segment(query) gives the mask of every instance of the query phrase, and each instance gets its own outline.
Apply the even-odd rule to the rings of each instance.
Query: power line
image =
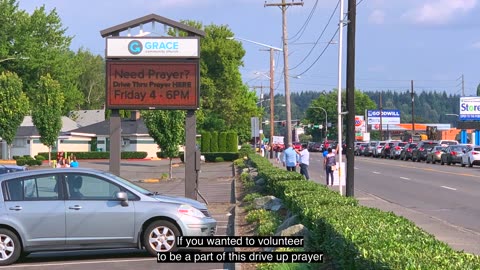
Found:
[[[309,15],[304,23],[297,33],[290,38],[289,39],[289,40],[294,39],[292,42],[292,43],[296,41],[301,38],[301,37],[305,31],[316,9],[318,2],[318,0],[316,0],[316,1]],[[297,38],[295,39],[295,37],[299,34],[301,35]]]
[[[326,24],[317,40],[316,41],[314,45],[306,56],[301,60],[299,64],[292,68],[289,69],[292,70],[293,70],[302,64],[310,55],[314,49],[318,44],[320,40],[323,36],[327,28],[331,22],[335,13],[339,6],[340,2],[341,1],[338,1],[336,6],[328,20],[327,24]],[[328,48],[328,45],[332,42],[333,38],[332,38],[327,45]],[[338,33],[338,28],[337,31]],[[323,52],[322,53],[323,55]]]
[[[331,42],[335,37],[338,33],[339,31],[339,27],[337,27],[337,29],[334,34],[330,40],[330,41],[325,47],[321,53],[316,59],[306,70],[301,73],[297,74],[297,76],[300,76],[309,71],[318,61],[323,55],[331,43]]]

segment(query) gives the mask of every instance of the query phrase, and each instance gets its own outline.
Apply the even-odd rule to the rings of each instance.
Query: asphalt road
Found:
[[[451,165],[427,164],[423,162],[418,162],[362,157],[355,157],[354,176],[354,195],[364,205],[378,208],[385,211],[392,211],[396,214],[407,218],[440,240],[446,242],[455,249],[480,254],[480,167],[469,168],[458,165]],[[321,183],[325,182],[324,170],[322,165],[323,158],[320,153],[311,153],[309,171],[314,181]],[[338,186],[331,188],[337,190]]]

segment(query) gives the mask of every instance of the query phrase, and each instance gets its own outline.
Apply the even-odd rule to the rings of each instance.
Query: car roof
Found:
[[[48,169],[39,169],[24,171],[19,171],[0,175],[0,181],[10,180],[13,179],[22,177],[26,177],[44,174],[63,173],[98,173],[102,174],[107,172],[103,171],[89,168],[50,168]]]

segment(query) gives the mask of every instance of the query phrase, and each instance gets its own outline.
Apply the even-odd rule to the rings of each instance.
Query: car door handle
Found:
[[[69,209],[76,210],[80,210],[82,207],[78,205],[73,205],[75,206],[70,206]]]
[[[9,210],[19,211],[23,209],[21,206],[13,206],[15,207],[10,207]]]

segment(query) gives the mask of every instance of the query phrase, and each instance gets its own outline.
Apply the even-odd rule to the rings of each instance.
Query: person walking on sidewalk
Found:
[[[286,167],[287,171],[296,171],[296,167],[298,163],[299,159],[299,155],[297,153],[293,148],[291,145],[287,145],[287,149],[284,150],[283,159],[283,166]]]
[[[333,171],[335,170],[336,162],[336,157],[334,153],[332,153],[332,149],[330,147],[328,150],[328,153],[324,160],[324,165],[326,172],[326,186],[331,185],[333,186],[334,179],[333,176]],[[331,178],[331,184],[328,183],[330,183],[329,178]]]
[[[309,179],[308,167],[309,165],[309,152],[307,148],[307,143],[306,145],[305,143],[301,145],[301,151],[296,150],[300,157],[300,174],[302,174],[308,181]]]

